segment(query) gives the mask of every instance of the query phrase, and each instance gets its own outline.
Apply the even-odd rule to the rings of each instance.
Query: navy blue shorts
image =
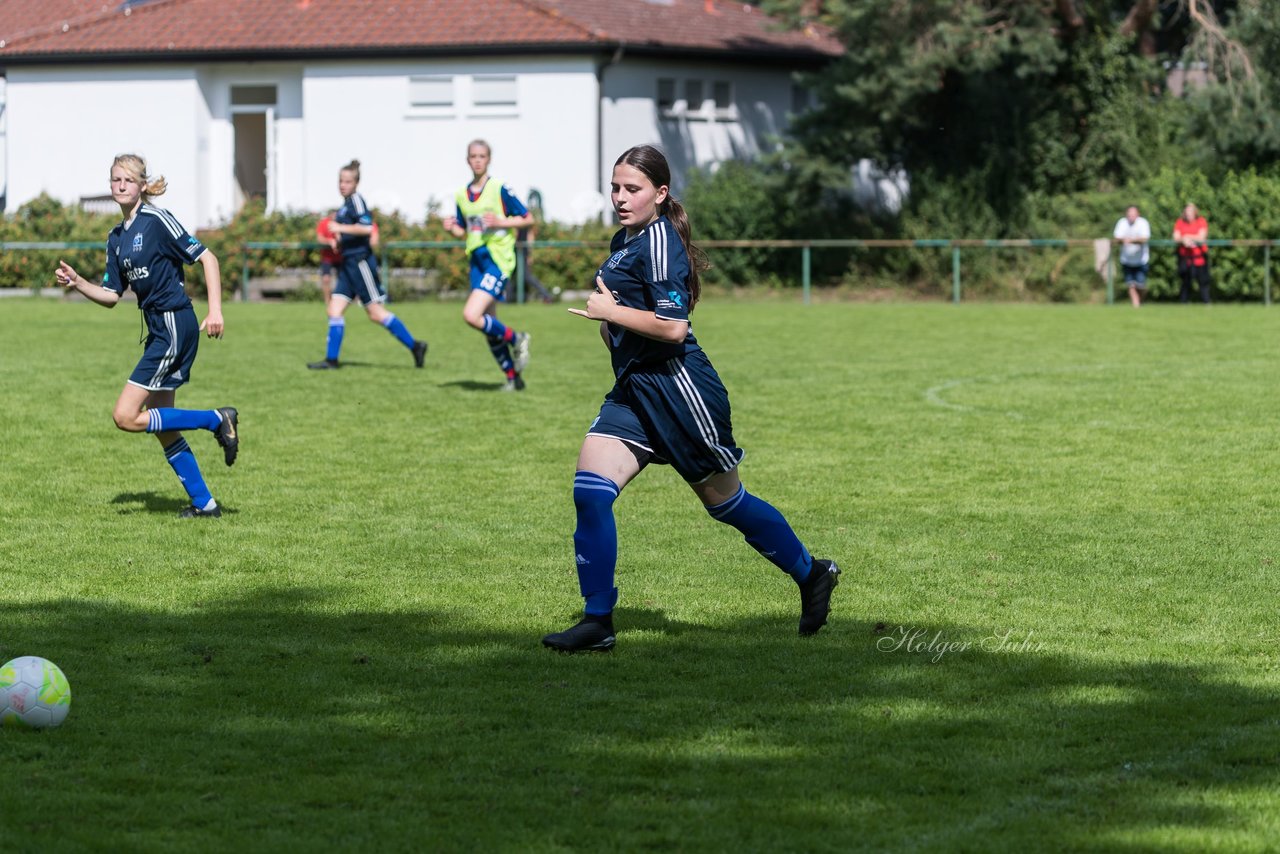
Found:
[[[626,374],[607,395],[598,416],[588,429],[587,435],[616,438],[642,452],[642,460],[671,465],[688,483],[700,483],[715,475],[733,470],[742,460],[745,452],[736,446],[733,439],[728,395],[716,372],[703,352],[698,351],[656,366]]]
[[[348,300],[358,300],[363,304],[386,302],[386,293],[380,281],[376,257],[371,253],[353,257],[349,254],[344,254],[340,263],[333,294]]]
[[[505,302],[505,290],[510,278],[503,273],[490,256],[483,261],[478,263],[473,260],[470,270],[470,285],[473,290],[481,290],[490,295],[498,302]]]
[[[142,312],[148,331],[144,353],[129,379],[129,383],[151,391],[176,389],[190,379],[190,373],[197,354],[200,333],[194,309],[189,306],[181,310],[166,312]]]
[[[1122,264],[1123,278],[1124,283],[1128,286],[1132,286],[1141,289],[1145,289],[1147,281],[1148,271],[1148,264],[1134,265]]]

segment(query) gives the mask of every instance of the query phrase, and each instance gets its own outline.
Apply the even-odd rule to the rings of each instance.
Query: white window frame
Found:
[[[458,76],[443,74],[415,74],[407,77],[407,115],[412,118],[452,117],[456,115],[459,98]],[[435,86],[448,89],[449,100],[430,100],[424,97],[427,93],[416,89],[420,86],[424,88]]]
[[[656,79],[655,88],[655,105],[661,118],[676,118],[680,116],[678,93],[678,79],[670,77],[661,77]],[[668,84],[670,88],[670,102],[664,105],[662,97],[663,84]]]
[[[702,121],[708,120],[712,116],[707,109],[708,101],[708,95],[706,81],[700,78],[686,78],[683,82],[684,107],[683,114],[687,120]],[[700,100],[696,105],[689,102],[690,95],[694,95]]]
[[[520,89],[519,75],[512,73],[486,73],[471,75],[469,82],[468,116],[479,118],[502,117],[518,117],[520,113],[519,105]],[[490,88],[490,84],[498,84],[492,87],[499,93],[505,87],[509,87],[509,98],[482,101],[481,98],[494,98],[492,94],[481,94]]]
[[[737,121],[739,117],[737,106],[734,96],[734,85],[731,80],[712,80],[711,87],[711,100],[714,119],[721,121]],[[722,86],[728,90],[727,103],[722,106],[716,96],[716,89]]]

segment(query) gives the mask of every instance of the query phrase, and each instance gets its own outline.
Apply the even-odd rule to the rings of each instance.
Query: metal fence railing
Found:
[[[1100,243],[1116,244],[1116,240],[1064,238],[1060,239],[970,239],[724,240],[701,240],[697,244],[704,249],[776,249],[797,251],[802,295],[805,304],[810,303],[812,290],[812,254],[815,249],[937,249],[951,252],[952,302],[959,303],[962,297],[962,253],[967,250],[1072,248],[1093,247]],[[270,250],[288,249],[303,251],[323,248],[324,244],[313,241],[282,242],[281,241],[246,242],[242,244],[239,299],[248,300],[250,275],[254,253]],[[1280,239],[1209,239],[1206,244],[1211,248],[1242,247],[1262,248],[1263,256],[1263,303],[1271,305],[1271,249],[1280,245]],[[462,241],[384,241],[379,248],[379,260],[384,269],[391,270],[397,251],[415,249],[463,249]],[[0,242],[0,252],[50,252],[103,248],[100,242],[15,242]],[[540,240],[533,244],[540,248],[577,248],[607,251],[609,244],[603,241]],[[1109,305],[1115,301],[1116,253],[1110,252],[1106,261],[1106,301]],[[525,294],[525,256],[519,251],[515,279],[516,299],[523,302]],[[1147,244],[1154,248],[1170,248],[1176,245],[1173,240],[1153,239]],[[38,292],[41,288],[38,282],[31,290]]]
[[[810,304],[812,291],[812,254],[814,249],[942,249],[951,251],[952,301],[959,304],[962,294],[962,251],[966,249],[1019,249],[1094,247],[1098,239],[1057,239],[880,239],[750,240],[699,240],[698,245],[705,249],[790,249],[799,251],[800,277],[803,303]],[[1280,240],[1256,239],[1212,239],[1207,241],[1209,247],[1261,247],[1264,255],[1264,305],[1271,305],[1271,248],[1280,245]],[[460,241],[386,241],[380,249],[379,262],[384,269],[390,269],[394,253],[401,249],[460,249],[465,245]],[[607,250],[610,243],[603,241],[539,240],[534,246],[548,248],[577,248]],[[324,246],[317,242],[280,243],[253,242],[245,244],[245,250],[290,249],[316,249]],[[1108,255],[1105,279],[1107,304],[1113,304],[1115,299],[1116,261],[1114,251]],[[525,256],[521,251],[518,255],[515,281],[517,302],[524,302]],[[246,251],[243,265],[241,298],[247,298],[250,259]],[[1171,248],[1177,245],[1173,240],[1153,239],[1148,242],[1152,248]],[[1118,241],[1103,239],[1114,247]]]

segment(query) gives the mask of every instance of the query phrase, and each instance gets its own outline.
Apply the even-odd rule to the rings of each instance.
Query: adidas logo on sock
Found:
[[[576,554],[576,564],[581,565],[589,564],[589,561],[580,554]]]

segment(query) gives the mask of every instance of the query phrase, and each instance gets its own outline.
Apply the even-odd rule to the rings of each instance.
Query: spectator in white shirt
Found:
[[[1149,259],[1149,248],[1148,244],[1151,235],[1149,222],[1141,216],[1136,205],[1128,206],[1126,215],[1118,220],[1114,229],[1113,236],[1120,246],[1119,260],[1123,271],[1123,279],[1128,290],[1132,306],[1138,309],[1146,290]]]

